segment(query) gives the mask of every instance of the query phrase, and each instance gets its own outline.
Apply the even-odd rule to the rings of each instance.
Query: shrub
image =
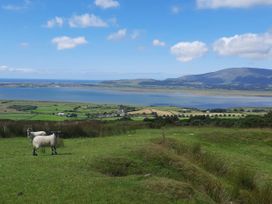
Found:
[[[0,138],[16,137],[26,137],[26,132],[27,128],[31,128],[35,131],[43,130],[49,133],[53,131],[59,131],[62,133],[61,137],[64,138],[89,137],[95,137],[111,135],[124,134],[139,128],[144,128],[147,126],[143,122],[127,121],[96,121],[92,120],[86,121],[71,121],[55,122],[33,121],[18,121],[4,120],[0,120]]]
[[[7,108],[11,109],[14,109],[18,111],[30,111],[35,110],[39,107],[31,105],[30,105],[12,105]]]
[[[234,177],[235,181],[236,184],[242,188],[244,188],[248,190],[254,190],[256,188],[255,181],[255,172],[245,167],[240,167],[237,171],[237,172]]]

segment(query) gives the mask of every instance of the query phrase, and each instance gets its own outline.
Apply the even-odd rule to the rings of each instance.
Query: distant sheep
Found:
[[[33,150],[33,156],[37,156],[36,150],[37,150],[42,147],[51,147],[52,153],[52,155],[57,155],[56,147],[57,143],[57,137],[54,132],[52,135],[44,136],[38,136],[34,137],[33,142],[32,140]]]
[[[28,128],[27,131],[27,137],[32,140],[37,136],[45,136],[46,134],[46,132],[44,131],[40,131],[34,132],[30,130],[32,129]]]

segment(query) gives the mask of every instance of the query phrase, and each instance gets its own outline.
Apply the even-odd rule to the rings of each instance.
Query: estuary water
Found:
[[[130,92],[111,90],[106,90],[94,88],[89,89],[81,88],[0,88],[0,100],[24,100],[47,101],[55,101],[78,102],[85,102],[105,104],[113,104],[136,105],[171,105],[183,107],[204,108],[219,108],[242,107],[272,107],[272,97],[258,97],[236,96],[223,96],[201,95],[182,93],[150,92]]]

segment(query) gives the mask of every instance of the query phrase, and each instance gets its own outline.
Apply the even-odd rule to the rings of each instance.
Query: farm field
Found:
[[[92,115],[97,115],[105,112],[110,113],[118,110],[118,105],[101,105],[80,103],[52,102],[25,101],[0,101],[0,119],[23,120],[32,120],[53,121],[76,120],[82,120],[87,119]],[[76,117],[65,117],[70,114],[76,114]],[[57,115],[59,114],[65,114],[63,115]]]
[[[147,117],[154,117],[154,114],[158,116],[172,116],[177,115],[180,119],[184,119],[194,116],[210,115],[210,117],[229,118],[240,118],[249,115],[264,115],[272,109],[270,108],[239,108],[225,109],[224,112],[220,112],[221,110],[211,112],[207,112],[207,110],[202,110],[169,106],[155,106],[149,107],[103,104],[80,103],[58,102],[22,101],[0,101],[0,119],[18,120],[53,121],[76,120],[86,120],[90,119],[107,120],[114,120],[119,119],[126,115],[137,121],[142,120]]]
[[[272,138],[271,129],[249,129],[203,128],[175,127],[162,130],[156,129],[145,129],[130,133],[117,136],[80,139],[64,139],[64,147],[58,148],[58,156],[51,156],[48,148],[45,152],[39,151],[39,157],[32,157],[31,152],[31,145],[27,138],[20,138],[0,139],[0,193],[1,203],[157,203],[258,203],[271,203],[272,199],[272,161]]]

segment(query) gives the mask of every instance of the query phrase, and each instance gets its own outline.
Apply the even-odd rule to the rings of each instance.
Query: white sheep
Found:
[[[32,140],[33,150],[33,156],[37,156],[36,150],[37,150],[42,147],[51,147],[52,153],[52,155],[57,155],[56,147],[57,143],[57,137],[54,132],[52,135],[44,136],[38,136],[34,137],[33,142]]]
[[[27,134],[28,138],[32,140],[37,136],[45,136],[46,134],[46,132],[44,131],[40,131],[34,132],[30,130],[32,129],[28,128],[27,130]]]

